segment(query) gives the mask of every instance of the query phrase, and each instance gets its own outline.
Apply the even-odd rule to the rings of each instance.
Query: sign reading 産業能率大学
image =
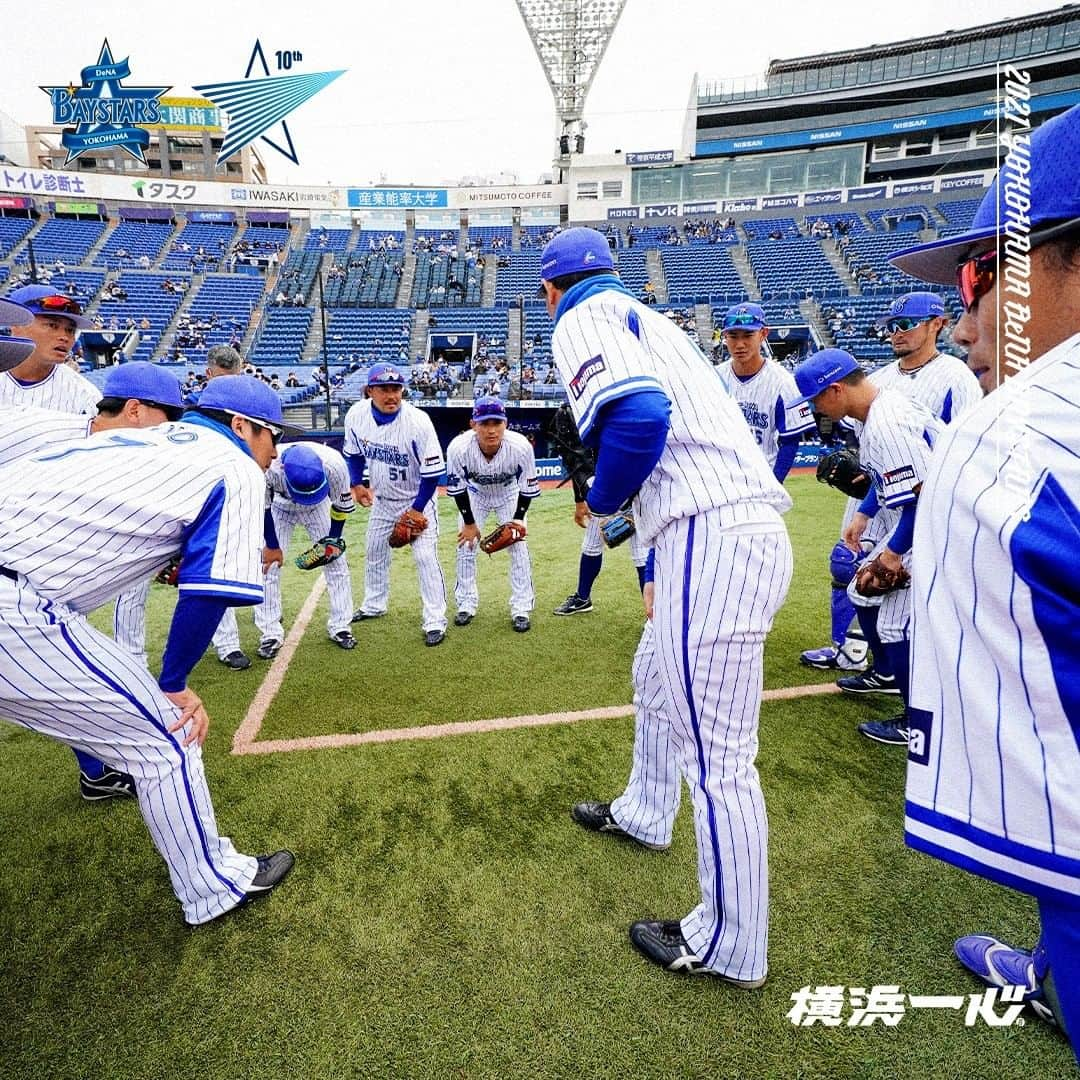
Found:
[[[66,166],[87,152],[116,149],[123,150],[141,163],[146,164],[144,152],[151,138],[146,126],[160,126],[160,100],[170,86],[125,86],[123,81],[132,77],[128,58],[115,62],[107,38],[103,44],[96,63],[83,68],[80,74],[80,85],[40,86],[49,97],[53,108],[53,123],[62,127],[61,144],[67,151]]]

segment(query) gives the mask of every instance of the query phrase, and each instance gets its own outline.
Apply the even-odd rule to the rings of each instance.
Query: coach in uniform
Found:
[[[633,495],[638,527],[656,552],[653,630],[665,697],[663,708],[694,803],[701,903],[682,920],[639,921],[630,928],[631,943],[651,961],[673,972],[713,974],[745,989],[762,985],[767,971],[767,821],[755,759],[765,636],[791,582],[792,552],[780,514],[792,505],[760,452],[737,405],[724,390],[708,358],[668,320],[634,299],[615,275],[607,239],[594,229],[574,228],[557,235],[544,249],[541,262],[542,291],[555,324],[551,345],[584,443],[598,448],[596,476],[587,497],[590,513],[606,517]],[[742,839],[730,844],[728,828]]]
[[[266,469],[275,455],[282,413],[276,396],[255,379],[235,377],[218,380],[183,422],[124,433],[108,431],[44,450],[0,472],[0,648],[9,661],[0,684],[0,717],[101,757],[111,768],[134,775],[141,813],[164,860],[188,925],[202,924],[273,888],[291,869],[294,857],[286,850],[260,859],[241,854],[218,832],[200,756],[210,717],[187,681],[226,605],[256,603],[262,598],[261,543]],[[181,556],[178,599],[159,680],[115,642],[92,627],[84,616],[126,588],[150,576],[176,554]]]
[[[1037,898],[1042,934],[1031,953],[984,934],[961,938],[955,945],[960,961],[991,986],[1021,985],[1039,1015],[1058,1019],[1080,1060],[1080,598],[1077,588],[1076,553],[1080,520],[1080,107],[1075,107],[1027,135],[1014,133],[1009,154],[967,232],[893,257],[899,268],[930,281],[958,284],[966,310],[954,333],[988,397],[947,431],[937,448],[922,496],[914,547],[912,688],[905,829],[908,845]],[[1030,294],[1010,289],[1001,261],[1030,251]],[[1030,346],[1028,366],[1010,370],[1001,351],[1007,341]],[[1016,207],[1030,220],[1015,230]]]

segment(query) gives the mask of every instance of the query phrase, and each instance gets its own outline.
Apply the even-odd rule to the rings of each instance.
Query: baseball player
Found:
[[[51,286],[30,285],[14,290],[7,298],[34,315],[33,321],[20,327],[20,337],[32,341],[35,346],[29,356],[0,375],[0,405],[31,405],[63,412],[94,415],[101,396],[95,385],[64,364],[73,348],[78,331],[92,326],[92,321],[83,315],[81,306],[74,299],[58,294]]]
[[[895,361],[874,371],[868,377],[880,389],[895,389],[928,408],[945,425],[975,405],[983,396],[977,381],[962,361],[937,350],[937,339],[949,322],[941,297],[929,292],[910,292],[894,299],[879,323],[888,328]],[[855,694],[875,693],[898,694],[897,683],[876,630],[877,610],[881,599],[848,596],[848,589],[861,559],[841,540],[831,552],[833,646],[822,650],[810,650],[802,654],[801,661],[815,667],[846,667],[845,656],[864,657],[868,647],[875,662],[870,670],[840,678],[836,683],[845,692]],[[884,537],[887,525],[864,518],[864,546],[868,549]],[[849,500],[840,532],[847,530],[859,506],[855,500]],[[858,618],[859,634],[850,629],[853,615]],[[856,430],[858,423],[846,425],[848,430]]]
[[[997,179],[984,198],[969,231],[895,256],[899,268],[933,282],[957,283],[965,309],[954,334],[988,396],[943,435],[924,485],[914,548],[912,677],[905,833],[909,846],[1037,898],[1042,933],[1033,951],[1012,947],[985,933],[962,938],[955,945],[957,958],[989,986],[1021,986],[1038,1015],[1056,1019],[1080,1059],[1080,818],[1076,779],[1080,774],[1080,680],[1077,669],[1080,611],[1074,561],[1080,521],[1080,462],[1080,188],[1063,180],[1080,170],[1080,108],[1073,108],[1012,143]],[[1031,290],[1019,302],[1009,283],[1022,280]],[[1030,254],[1023,279],[1013,276]],[[1028,308],[1017,326],[1017,302]],[[1019,229],[1016,206],[1026,207]]]
[[[805,404],[791,410],[786,403],[797,396],[792,375],[774,360],[766,358],[761,351],[769,333],[763,310],[758,304],[740,303],[728,309],[722,322],[722,336],[731,358],[716,369],[722,383],[738,404],[778,481],[783,483],[793,463],[802,437],[816,427],[811,409]]]
[[[894,389],[878,389],[847,351],[827,348],[816,353],[796,367],[795,378],[800,394],[793,404],[812,402],[816,410],[836,421],[851,416],[860,425],[860,464],[874,484],[862,507],[868,511],[873,500],[882,535],[867,556],[890,573],[908,577],[917,498],[933,446],[944,425],[927,409]],[[878,632],[906,708],[908,689],[908,638],[910,615],[910,589],[900,587],[884,592],[878,616]],[[878,742],[905,745],[907,740],[907,720],[903,714],[888,722],[869,721],[859,725],[860,732]],[[861,556],[867,520],[857,514],[844,532],[844,543]],[[849,585],[849,596],[865,592],[862,568]]]
[[[275,455],[282,413],[276,396],[255,379],[224,379],[183,422],[128,432],[107,431],[48,448],[0,472],[0,648],[9,660],[0,684],[0,717],[100,757],[115,769],[133,775],[142,816],[167,867],[188,925],[202,924],[275,887],[291,869],[294,857],[285,850],[260,859],[240,854],[217,829],[200,755],[209,722],[203,703],[186,681],[225,605],[257,603],[262,594],[259,556],[266,468]],[[159,679],[86,621],[85,615],[180,554],[180,592]]]
[[[436,490],[445,462],[432,422],[422,411],[402,400],[405,382],[402,372],[389,363],[373,365],[368,374],[365,399],[354,404],[346,413],[344,451],[356,501],[372,509],[366,536],[365,596],[352,621],[379,618],[386,613],[389,598],[390,542],[397,521],[405,515],[427,521],[409,544],[418,571],[422,606],[422,626],[428,647],[443,643],[447,624],[445,584],[437,553],[438,527]],[[370,474],[368,485],[363,483],[365,466]]]
[[[469,430],[453,438],[447,449],[447,494],[455,499],[460,515],[458,539],[455,626],[465,626],[474,619],[479,601],[476,573],[477,549],[487,516],[494,514],[499,525],[512,521],[523,525],[529,505],[540,493],[533,450],[526,437],[508,430],[506,408],[498,397],[481,397],[474,403]],[[535,599],[527,541],[522,539],[509,546],[511,625],[515,632],[528,632]]]
[[[346,463],[342,455],[332,448],[316,442],[296,442],[284,447],[267,472],[267,484],[271,499],[267,529],[267,546],[279,550],[287,550],[294,530],[299,525],[305,529],[312,543],[332,539],[343,549],[342,533],[347,517],[355,510]],[[350,651],[356,644],[350,628],[353,604],[350,574],[345,556],[341,554],[322,564],[329,595],[328,637],[341,648]],[[264,602],[254,607],[254,618],[261,635],[257,656],[271,660],[283,646],[284,632],[281,620],[281,564],[276,562],[267,571],[264,584]]]
[[[762,985],[767,971],[767,821],[755,764],[764,639],[791,580],[791,550],[781,516],[791,501],[770,471],[738,408],[717,379],[710,362],[682,331],[630,295],[615,275],[606,237],[590,228],[564,230],[545,247],[541,263],[542,291],[555,324],[551,345],[584,443],[598,448],[596,475],[586,498],[591,514],[612,515],[631,495],[641,538],[655,548],[653,631],[665,718],[694,801],[701,903],[681,921],[640,921],[631,926],[631,943],[650,960],[673,972],[714,974],[744,989]]]

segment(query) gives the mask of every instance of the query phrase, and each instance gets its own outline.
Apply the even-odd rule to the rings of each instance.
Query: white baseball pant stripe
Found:
[[[650,619],[645,625],[633,662],[635,725],[632,768],[626,789],[611,805],[611,815],[623,830],[644,843],[661,846],[670,846],[675,819],[680,806],[681,782],[677,743],[665,713],[666,698],[655,656],[653,623]]]
[[[181,713],[161,692],[144,665],[65,606],[41,599],[24,581],[0,576],[0,716],[100,758],[107,764],[134,777],[139,806],[154,843],[167,863],[172,885],[188,923],[203,923],[238,905],[258,870],[255,858],[238,853],[229,839],[218,834],[199,747],[180,745],[187,730],[167,732]]]
[[[693,797],[701,903],[680,923],[686,940],[708,968],[738,979],[761,979],[767,972],[768,907],[767,820],[756,763],[765,637],[787,592],[792,572],[792,551],[781,520],[723,528],[718,510],[671,522],[657,535],[654,622],[658,668],[668,696],[665,712],[682,751],[679,758]]]
[[[393,550],[388,543],[394,524],[410,503],[380,506],[377,498],[368,523],[365,552],[365,595],[360,609],[371,616],[387,612],[390,590],[390,567]],[[445,581],[438,558],[438,519],[434,499],[422,511],[430,524],[409,546],[418,574],[422,608],[422,627],[425,633],[434,630],[445,630],[447,626]]]
[[[596,517],[590,515],[587,520],[581,551],[583,555],[595,556],[602,555],[607,549],[602,538],[598,521]],[[648,550],[637,531],[627,541],[633,562],[636,567],[642,567],[646,564]]]
[[[145,666],[148,661],[146,647],[146,610],[151,584],[150,578],[122,593],[117,597],[114,613],[114,638],[116,643],[136,657]]]
[[[301,507],[293,503],[287,508],[271,507],[275,529],[282,551],[288,551],[294,528],[301,526],[305,529],[312,544],[328,535],[330,527],[329,503],[325,500],[314,507]],[[321,568],[327,584],[329,600],[328,634],[331,638],[340,631],[349,630],[353,611],[353,599],[350,574],[346,554]],[[264,578],[264,601],[254,607],[254,621],[263,639],[269,638],[284,641],[284,629],[282,624],[281,567],[272,566]]]
[[[240,637],[235,606],[230,606],[225,609],[218,626],[212,638],[211,643],[219,659],[223,659],[233,652],[240,651]]]
[[[505,552],[509,557],[510,593],[511,617],[528,616],[536,603],[532,578],[530,557],[526,539],[510,546]],[[478,542],[457,546],[455,598],[458,610],[475,614],[479,604],[479,596],[476,571]],[[485,531],[485,522],[489,514],[494,513],[500,525],[512,520],[517,500],[515,495],[514,499],[504,503],[486,506],[481,503],[473,503],[473,511],[476,523],[483,535]],[[459,514],[459,530],[465,524]]]

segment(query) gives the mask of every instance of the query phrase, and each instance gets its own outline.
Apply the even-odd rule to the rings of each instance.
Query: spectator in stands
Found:
[[[293,371],[289,371],[285,383],[285,388],[301,388],[301,383]]]
[[[282,383],[279,375],[275,372],[270,379],[269,385],[272,390],[279,391],[283,389]]]
[[[150,270],[150,257],[145,253],[139,257],[138,263],[141,270]]]

